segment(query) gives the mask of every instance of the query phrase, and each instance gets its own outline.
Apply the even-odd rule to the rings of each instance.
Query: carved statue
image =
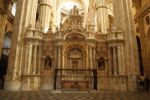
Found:
[[[79,14],[79,10],[76,5],[75,5],[71,12],[73,13],[71,14]]]
[[[98,68],[103,69],[105,68],[105,59],[102,57],[101,56],[98,60]]]
[[[52,66],[52,59],[50,57],[46,57],[45,62],[45,64],[44,64],[47,70],[48,66],[50,69]]]

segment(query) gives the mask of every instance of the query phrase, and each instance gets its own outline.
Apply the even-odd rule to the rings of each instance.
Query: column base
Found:
[[[40,91],[41,90],[53,90],[53,86],[52,79],[51,78],[53,77],[48,76],[50,77],[43,77],[41,81]]]
[[[22,80],[21,90],[24,91],[35,91],[39,90],[40,84],[40,79],[39,75],[24,75],[22,79],[23,81]]]
[[[129,76],[128,79],[128,84],[127,82],[128,86],[128,91],[137,91],[138,90],[137,87],[137,80],[136,75],[131,75],[133,76]]]
[[[4,90],[15,91],[21,90],[20,89],[21,85],[21,81],[15,80],[6,80],[4,84]]]

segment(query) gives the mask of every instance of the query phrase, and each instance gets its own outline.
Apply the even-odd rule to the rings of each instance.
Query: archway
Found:
[[[78,69],[85,69],[86,67],[86,51],[85,50],[81,45],[77,44],[74,44],[70,45],[66,48],[64,53],[65,61],[64,65],[65,69],[75,69],[73,68]]]
[[[54,82],[54,89],[72,90],[90,90],[97,89],[97,84],[96,70],[89,69],[85,67],[86,65],[86,53],[87,55],[86,49],[82,46],[84,45],[76,44],[71,44],[65,47],[63,54],[64,52],[65,60],[65,64],[63,69],[56,69],[55,73]]]
[[[82,51],[78,48],[73,48],[68,52],[67,59],[67,66],[70,66],[70,69],[78,69],[82,68],[83,64],[83,56]]]
[[[144,74],[144,69],[142,56],[142,52],[141,45],[141,41],[139,37],[140,36],[136,36],[137,42],[138,51],[139,59],[139,63],[140,69],[139,67],[141,76],[145,75]]]
[[[8,62],[9,54],[11,42],[11,38],[12,32],[7,32],[7,34],[6,32],[4,36],[3,43],[2,52],[0,60],[0,89],[3,89],[4,87],[5,75],[6,77]]]

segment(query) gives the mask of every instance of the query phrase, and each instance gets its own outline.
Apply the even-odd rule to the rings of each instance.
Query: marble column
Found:
[[[47,32],[49,28],[50,21],[52,21],[51,16],[52,11],[51,0],[40,0],[39,7],[39,20],[41,24],[42,28],[43,33],[44,32]]]
[[[97,0],[96,5],[97,20],[97,26],[99,31],[100,29],[102,33],[105,34],[107,33],[107,29],[109,28],[108,17],[108,9],[106,0]]]

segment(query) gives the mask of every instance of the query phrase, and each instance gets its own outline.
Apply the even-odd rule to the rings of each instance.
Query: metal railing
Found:
[[[54,89],[67,90],[96,90],[97,88],[97,71],[93,69],[55,69],[54,82]]]

